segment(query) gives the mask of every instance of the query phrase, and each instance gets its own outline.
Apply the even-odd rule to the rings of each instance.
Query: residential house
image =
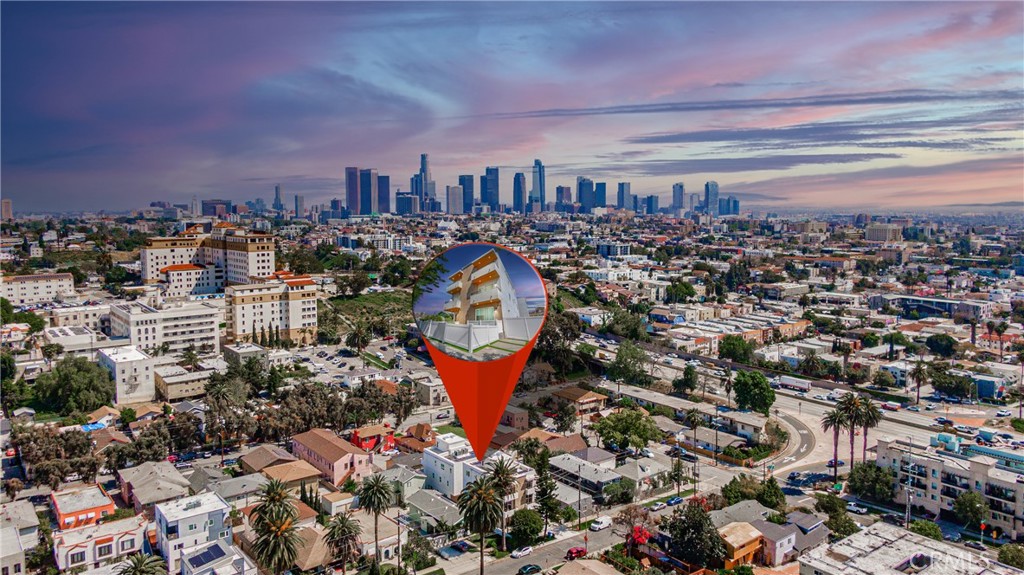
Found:
[[[608,397],[597,392],[577,387],[560,389],[552,394],[555,397],[574,405],[579,416],[584,416],[599,412],[605,408]]]
[[[507,405],[499,421],[499,426],[503,426],[510,429],[522,432],[526,431],[530,428],[529,415],[529,411],[520,407],[512,405]]]
[[[383,423],[367,425],[352,430],[349,440],[352,444],[367,452],[374,451],[385,451],[394,449],[395,445],[394,430],[390,428],[389,424]]]
[[[587,447],[587,448],[574,452],[573,455],[590,463],[599,467],[614,471],[616,468],[616,455],[608,451],[598,447]]]
[[[124,433],[112,427],[106,427],[90,432],[89,436],[93,443],[93,455],[100,456],[110,447],[118,445],[129,445],[132,441]]]
[[[551,473],[554,479],[571,487],[576,487],[593,497],[595,503],[604,503],[604,490],[610,485],[621,481],[622,476],[614,471],[593,464],[570,454],[563,454],[550,458]]]
[[[717,529],[725,544],[726,553],[723,559],[725,569],[732,569],[738,566],[752,563],[761,551],[762,541],[762,534],[748,522],[732,522]]]
[[[434,533],[439,522],[443,522],[449,525],[457,525],[463,520],[457,505],[433,489],[420,489],[406,499],[407,513],[413,522],[425,533]]]
[[[320,501],[321,511],[331,516],[346,512],[352,508],[355,498],[353,494],[343,491],[334,491],[320,495]]]
[[[420,423],[408,428],[404,436],[395,438],[395,442],[396,448],[405,453],[421,453],[426,449],[436,444],[436,432],[429,423]]]
[[[381,475],[386,479],[391,482],[394,487],[394,504],[399,506],[410,496],[414,493],[424,488],[426,477],[423,473],[412,470],[404,466],[394,466],[382,472]]]
[[[730,523],[739,522],[745,522],[749,523],[759,520],[765,520],[774,511],[753,500],[744,500],[733,505],[722,509],[709,512],[709,516],[714,526],[719,529]]]
[[[827,542],[831,533],[830,529],[824,525],[825,519],[812,514],[795,511],[787,515],[787,521],[796,526],[798,530],[795,545],[795,551],[801,555]]]
[[[146,462],[131,468],[122,469],[117,472],[121,492],[121,496],[125,503],[132,506],[136,514],[151,511],[155,504],[178,499],[189,495],[189,481],[167,460],[157,462]]]
[[[637,487],[637,492],[640,494],[648,493],[660,485],[662,480],[667,476],[670,470],[668,466],[652,458],[629,459],[625,464],[616,468],[615,472],[625,478],[631,479]]]
[[[120,411],[110,406],[105,405],[92,412],[87,416],[88,422],[93,424],[97,423],[102,424],[107,427],[114,425],[120,419]]]
[[[28,550],[35,548],[39,542],[39,519],[31,502],[27,500],[15,500],[0,506],[0,528],[12,527],[16,531],[21,542],[21,549]]]
[[[287,490],[297,495],[304,486],[317,487],[322,474],[320,470],[304,460],[292,461],[264,468],[261,473],[270,480],[277,480],[282,482]]]
[[[258,501],[263,488],[270,481],[266,476],[257,473],[223,479],[212,483],[208,488],[212,492],[217,494],[228,503],[240,507],[246,507]]]
[[[215,493],[205,493],[155,505],[156,547],[167,562],[168,574],[182,573],[182,559],[185,554],[190,553],[198,546],[218,541],[231,542],[231,524],[228,517],[232,507]]]
[[[95,525],[99,519],[115,512],[116,506],[104,489],[98,485],[87,485],[79,487],[51,493],[51,503],[57,523],[59,529],[70,529],[90,525]]]
[[[27,572],[26,563],[25,550],[22,546],[21,540],[18,535],[17,530],[12,526],[0,527],[0,574],[5,575],[16,575]]]
[[[298,460],[297,458],[282,448],[275,445],[262,445],[239,458],[239,464],[243,472],[249,474],[258,473],[267,467]]]
[[[757,520],[749,524],[762,534],[762,550],[761,563],[772,567],[780,565],[794,558],[797,553],[795,549],[797,536],[799,530],[796,525],[789,523],[782,525],[765,520]]]
[[[409,529],[404,527],[400,527],[397,517],[401,510],[392,507],[378,518],[377,525],[377,534],[382,560],[387,561],[395,557],[399,547],[400,541],[404,544],[407,540]],[[357,554],[369,556],[375,553],[374,527],[375,521],[374,515],[360,508],[352,514],[352,518],[361,526],[364,536],[360,537],[357,548]]]
[[[62,572],[80,568],[96,568],[105,563],[118,561],[130,555],[145,551],[147,529],[150,522],[143,516],[134,516],[129,518],[53,532],[53,551],[57,568]]]
[[[330,430],[319,428],[295,435],[292,439],[292,453],[317,469],[325,479],[334,485],[342,485],[348,478],[360,483],[364,477],[372,474],[373,455],[365,453],[362,449],[343,439]]]

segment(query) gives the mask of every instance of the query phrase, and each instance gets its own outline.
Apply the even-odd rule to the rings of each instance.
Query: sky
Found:
[[[459,270],[465,267],[492,249],[497,249],[498,256],[507,273],[518,298],[541,299],[545,298],[544,285],[535,268],[523,257],[507,249],[489,244],[475,243],[457,245],[441,254],[446,258],[444,265],[448,272],[437,286],[428,287],[414,307],[414,313],[417,317],[424,314],[429,315],[439,313],[443,310],[443,305],[452,297],[446,291],[451,282],[447,279]]]
[[[577,175],[607,182],[611,199],[618,181],[630,181],[633,193],[662,195],[664,206],[675,181],[698,193],[706,180],[718,181],[723,196],[736,195],[744,207],[870,210],[1020,201],[1024,194],[1024,2],[570,3],[139,2],[3,2],[0,6],[0,187],[17,212],[140,208],[157,199],[186,204],[191,198],[272,199],[274,183],[282,183],[287,205],[300,192],[307,206],[343,196],[345,166],[373,167],[391,176],[393,191],[406,190],[422,153],[429,153],[439,196],[463,174],[482,174],[488,164],[501,167],[501,201],[511,203],[513,173],[529,170],[535,157],[547,165],[547,197],[553,198],[555,185],[574,185]]]

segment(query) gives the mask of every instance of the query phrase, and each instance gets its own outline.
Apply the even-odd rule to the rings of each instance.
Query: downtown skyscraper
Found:
[[[474,185],[475,177],[472,175],[459,175],[458,178],[459,185],[462,189],[463,208],[462,212],[466,214],[472,214],[474,209],[475,199]]]
[[[535,159],[533,166],[533,186],[530,192],[529,199],[529,204],[539,203],[541,212],[545,209],[546,202],[545,183],[545,167],[539,159]]]
[[[521,172],[514,173],[513,186],[513,211],[522,214],[526,213],[527,207],[525,203],[525,174]]]
[[[419,172],[412,177],[410,183],[411,187],[411,191],[419,200],[420,207],[422,211],[439,211],[439,202],[436,201],[436,185],[431,176],[429,166],[429,154],[421,154]]]
[[[492,212],[497,212],[500,204],[499,175],[499,171],[498,167],[487,167],[485,171],[485,175],[480,177],[480,200],[482,204],[487,204]]]
[[[617,200],[616,207],[622,209],[633,210],[635,207],[633,196],[631,193],[631,184],[628,182],[619,182],[617,190]]]
[[[686,197],[685,187],[683,182],[673,184],[672,190],[672,203],[671,208],[674,210],[685,209]]]
[[[705,185],[704,206],[704,210],[706,214],[717,216],[719,213],[719,187],[717,181],[708,181]]]
[[[281,184],[275,184],[275,194],[272,206],[273,209],[278,212],[283,212],[285,208],[283,203],[282,194],[282,188]]]

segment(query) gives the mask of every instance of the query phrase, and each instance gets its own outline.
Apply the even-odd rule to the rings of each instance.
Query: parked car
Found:
[[[461,540],[453,543],[449,546],[455,549],[462,552],[466,552],[470,549],[470,545],[467,541]]]
[[[653,452],[650,449],[645,447],[640,450],[639,453],[640,457],[653,458],[654,456]]]
[[[930,403],[925,406],[925,410],[927,411],[931,411],[936,409],[937,407],[935,404],[931,403]]]
[[[534,564],[528,564],[521,567],[518,571],[518,575],[533,575],[541,572],[542,568],[538,565]]]
[[[512,558],[519,558],[524,557],[532,553],[533,549],[531,546],[526,546],[514,550],[510,553]]]
[[[839,467],[845,466],[845,461],[841,460],[830,459],[827,463],[826,466],[830,468]]]
[[[881,516],[883,521],[890,524],[899,526],[903,526],[904,520],[904,516],[896,513],[886,513]]]
[[[582,557],[586,556],[586,549],[583,547],[573,547],[567,551],[565,556],[565,560],[570,561]]]
[[[684,502],[683,498],[677,496],[671,498],[666,501],[667,506],[675,506],[680,504]]]
[[[868,513],[868,509],[865,507],[858,504],[854,502],[849,502],[846,507],[847,511],[853,513],[863,515]]]
[[[921,410],[918,406],[914,405],[916,406],[911,406],[907,408],[908,411],[915,412],[920,412]]]
[[[960,534],[955,532],[950,532],[952,533],[947,533],[943,534],[943,539],[946,541],[955,542],[953,543],[959,542],[963,539]]]
[[[649,506],[649,510],[652,512],[656,512],[666,508],[667,506],[665,502],[657,502]]]
[[[987,547],[983,544],[977,541],[970,540],[964,543],[966,547],[980,551],[986,551]]]
[[[996,417],[1008,417],[1012,415],[1012,411],[1005,409],[996,412]]]
[[[607,516],[600,516],[591,523],[589,529],[592,531],[600,531],[607,528],[611,527],[612,523],[612,519]]]
[[[447,412],[441,412],[443,413],[439,413],[436,417],[436,419],[446,419],[450,417],[450,414]]]

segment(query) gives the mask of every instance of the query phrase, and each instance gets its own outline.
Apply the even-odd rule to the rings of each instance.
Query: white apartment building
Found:
[[[272,235],[240,229],[225,221],[214,225],[213,230],[208,235],[198,226],[187,229],[177,236],[149,238],[140,255],[143,281],[147,283],[167,282],[168,292],[180,293],[190,286],[194,289],[204,290],[214,287],[214,292],[228,285],[249,283],[253,277],[269,277],[275,270],[275,241]],[[206,291],[197,291],[192,293],[211,293]],[[189,265],[196,268],[183,267]]]
[[[156,392],[152,361],[151,357],[134,346],[119,347],[103,349],[98,352],[98,364],[110,373],[115,383],[115,405],[120,405],[152,401],[156,398]]]
[[[505,498],[505,512],[508,517],[518,508],[533,505],[535,493],[536,474],[533,469],[518,462],[511,456],[502,452],[498,452],[478,462],[467,439],[451,433],[437,435],[436,444],[422,452],[423,472],[426,476],[424,488],[433,489],[453,500],[459,496],[465,487],[482,476],[489,474],[496,461],[504,459],[513,463],[518,472],[516,475],[517,487],[515,491]]]
[[[17,306],[56,301],[75,295],[73,276],[69,273],[53,273],[15,276],[3,276],[0,280],[0,295],[9,301],[12,305]]]
[[[179,352],[189,347],[217,349],[219,345],[219,324],[221,320],[221,311],[210,303],[202,302],[181,302],[173,304],[163,304],[155,307],[136,301],[111,305],[110,316],[111,336],[117,338],[129,338],[131,344],[142,350],[155,350],[166,344],[168,352]]]
[[[182,573],[182,557],[191,553],[195,547],[218,541],[231,542],[231,526],[228,517],[232,507],[217,494],[210,492],[183,498],[174,501],[157,504],[154,509],[157,541],[156,546],[167,563],[168,573]]]
[[[974,446],[952,435],[938,434],[927,448],[915,444],[912,450],[905,441],[881,437],[878,442],[876,461],[877,465],[891,469],[898,482],[895,498],[896,503],[905,504],[909,488],[912,506],[920,506],[933,513],[950,516],[956,498],[966,491],[974,491],[984,496],[991,511],[985,522],[1012,538],[1024,532],[1024,475],[1006,464],[1022,465],[1024,458],[1013,452],[1002,453],[998,448]]]
[[[142,552],[149,522],[144,516],[140,515],[120,520],[96,524],[68,530],[58,531],[53,534],[54,558],[58,569],[62,572],[67,572],[73,569],[82,568],[88,569],[97,568],[104,564],[119,562],[129,555]]]
[[[258,338],[265,330],[269,335],[279,331],[281,338],[309,344],[317,339],[317,285],[309,276],[278,272],[271,281],[265,283],[231,286],[225,290],[226,308],[227,338],[230,343],[251,341]]]
[[[109,329],[109,320],[110,304],[89,305],[66,307],[56,307],[46,311],[46,316],[49,322],[49,327],[87,327],[95,332],[102,332]]]

